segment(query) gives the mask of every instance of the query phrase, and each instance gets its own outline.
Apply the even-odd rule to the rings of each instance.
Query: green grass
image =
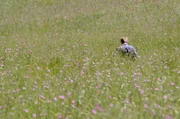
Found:
[[[179,81],[180,77],[180,39],[180,13],[179,0],[117,0],[90,0],[92,1],[82,0],[1,0],[0,5],[0,80],[0,118],[5,119],[14,119],[37,118],[54,119],[58,118],[67,119],[121,119],[180,119],[180,96],[179,91],[180,85]],[[128,36],[130,44],[134,46],[141,57],[136,60],[132,60],[126,57],[119,56],[115,50],[119,45],[119,39],[124,36]],[[61,99],[64,95],[65,99]]]

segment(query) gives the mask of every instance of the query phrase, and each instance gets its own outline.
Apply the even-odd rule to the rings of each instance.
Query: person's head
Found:
[[[127,42],[128,44],[128,38],[126,37],[124,39],[126,44]]]
[[[126,37],[122,37],[120,40],[121,44],[128,43],[128,38]]]

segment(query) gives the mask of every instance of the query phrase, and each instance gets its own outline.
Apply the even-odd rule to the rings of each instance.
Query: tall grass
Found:
[[[179,49],[180,45],[180,12],[178,0],[126,0],[111,0],[90,0],[92,1],[83,0],[1,0],[0,5],[0,83],[0,118],[6,119],[43,118],[51,119],[52,118],[74,119],[95,118],[110,118],[117,119],[121,118],[136,119],[176,119],[180,118],[180,97],[179,93],[180,65],[179,59],[180,55]],[[127,36],[131,45],[136,48],[141,58],[134,61],[126,57],[119,56],[115,50],[119,45],[119,38],[123,36]]]

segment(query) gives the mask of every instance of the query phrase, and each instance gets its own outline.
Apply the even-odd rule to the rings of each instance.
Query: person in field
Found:
[[[128,56],[131,58],[139,58],[138,54],[137,54],[136,50],[133,46],[129,45],[128,44],[128,38],[126,37],[124,37],[120,39],[121,46],[117,48],[116,47],[116,51],[117,51],[123,55],[127,55]]]

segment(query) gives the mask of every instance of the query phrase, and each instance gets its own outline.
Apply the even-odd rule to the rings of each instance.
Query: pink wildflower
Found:
[[[119,74],[122,76],[125,74],[122,72]]]
[[[112,96],[108,96],[109,99],[112,99]]]
[[[38,96],[42,99],[46,98],[42,95]]]
[[[125,101],[126,104],[129,104],[129,100],[127,98]]]
[[[70,96],[71,94],[71,92],[68,92],[67,95]]]
[[[35,118],[38,116],[34,113],[32,116]]]
[[[63,117],[60,115],[58,115],[58,119],[61,119]]]
[[[95,114],[97,113],[95,109],[92,109],[92,113]]]
[[[59,100],[55,97],[54,100],[55,101]]]
[[[101,113],[103,110],[97,103],[96,105],[97,111],[98,109]]]
[[[70,102],[74,104],[75,102],[75,100],[73,100]]]
[[[30,111],[28,109],[24,109],[24,112],[28,113]]]
[[[144,104],[144,108],[148,108],[148,105],[146,104]]]
[[[30,78],[27,74],[25,77],[26,78]]]
[[[142,76],[142,74],[140,73],[138,73],[138,76]]]
[[[165,98],[163,99],[168,99],[168,96],[166,95],[162,96]]]
[[[164,119],[174,119],[170,116],[165,116]]]
[[[65,99],[65,96],[61,95],[58,97],[61,99]]]

